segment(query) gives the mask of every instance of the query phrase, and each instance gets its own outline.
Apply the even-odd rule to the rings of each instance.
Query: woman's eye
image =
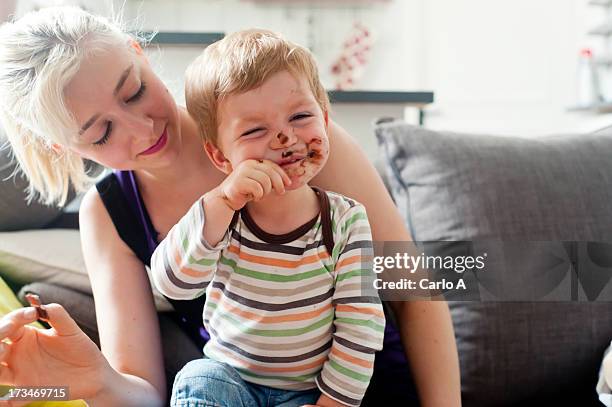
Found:
[[[300,113],[291,117],[291,120],[300,120],[306,118],[313,116],[312,115],[308,113]]]
[[[93,143],[96,146],[101,146],[105,144],[108,140],[110,136],[112,129],[112,122],[107,122],[106,130],[104,134],[100,139]]]
[[[245,132],[241,134],[241,138],[243,136],[247,136],[265,130],[264,128],[258,127],[259,128],[255,128],[248,130]]]
[[[146,89],[146,84],[145,82],[141,82],[141,85],[137,92],[132,96],[128,99],[127,98],[126,103],[129,103],[137,101],[142,97]]]

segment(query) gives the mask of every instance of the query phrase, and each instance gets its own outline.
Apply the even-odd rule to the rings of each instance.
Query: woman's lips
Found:
[[[155,144],[138,154],[141,155],[150,155],[155,153],[159,151],[166,145],[168,137],[167,131],[167,127],[166,127],[163,132],[162,134]]]

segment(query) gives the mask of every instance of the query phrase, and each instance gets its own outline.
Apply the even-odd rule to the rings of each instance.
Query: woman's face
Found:
[[[67,106],[75,116],[79,129],[78,140],[67,147],[83,157],[97,162],[108,167],[121,170],[153,169],[163,167],[171,163],[178,154],[180,146],[180,130],[178,109],[175,102],[164,85],[152,70],[145,56],[139,51],[132,51],[126,43],[126,47],[117,47],[106,52],[91,56],[82,63],[79,71],[64,90]]]

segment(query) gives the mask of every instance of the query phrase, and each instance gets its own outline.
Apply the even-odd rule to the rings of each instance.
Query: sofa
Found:
[[[380,172],[414,239],[423,242],[493,241],[504,242],[548,242],[571,254],[566,248],[587,242],[596,242],[606,258],[607,244],[612,243],[612,128],[593,133],[527,138],[431,131],[388,118],[377,124],[374,131],[380,146]],[[580,294],[577,298],[553,297],[537,301],[517,300],[449,299],[460,360],[463,406],[595,406],[600,405],[595,389],[602,356],[612,337],[612,284],[608,284],[612,269],[605,262],[601,264],[602,281],[596,297],[585,297],[580,280],[572,280],[570,272],[558,285],[568,284]],[[63,303],[92,338],[97,339],[89,286],[79,253],[78,232],[73,229],[34,229],[0,233],[0,273],[22,297],[26,291],[41,293],[45,302],[54,301]],[[164,332],[176,332],[167,303],[157,294],[156,301]],[[190,349],[184,337],[164,334],[164,347]],[[27,207],[19,210],[25,218],[34,219],[34,214],[45,208]],[[170,373],[179,368],[182,361],[166,361]],[[54,213],[51,221],[66,214]]]

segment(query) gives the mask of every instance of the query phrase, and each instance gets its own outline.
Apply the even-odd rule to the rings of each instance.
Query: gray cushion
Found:
[[[604,131],[598,134],[552,136],[534,139],[430,131],[397,121],[377,126],[376,133],[386,158],[389,181],[396,203],[405,219],[414,239],[421,241],[499,239],[503,240],[590,241],[612,242],[612,133]],[[601,355],[612,337],[612,308],[609,303],[504,303],[450,302],[460,358],[464,406],[499,406],[539,402],[544,404],[566,402],[574,397],[583,405],[596,402],[595,387]]]
[[[56,207],[51,207],[43,205],[34,201],[28,204],[26,200],[26,196],[27,180],[22,175],[12,178],[16,165],[12,158],[9,149],[5,147],[6,140],[0,132],[0,231],[8,231],[39,228],[48,224],[57,218],[61,213],[61,209]]]

